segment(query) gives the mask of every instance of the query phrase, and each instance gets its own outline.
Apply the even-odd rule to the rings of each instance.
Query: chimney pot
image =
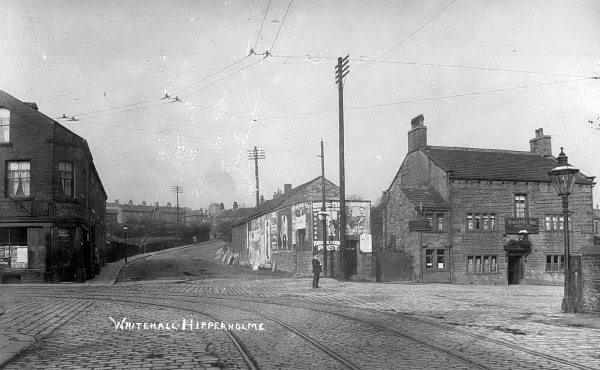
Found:
[[[142,206],[146,207],[144,206],[146,206],[146,201],[142,201]]]
[[[530,140],[530,151],[533,153],[538,153],[546,157],[551,157],[552,155],[551,140],[551,136],[548,135],[544,135],[542,127],[535,131],[535,138]]]
[[[238,204],[237,201],[234,201],[233,204],[233,209],[237,209],[238,208]]]
[[[119,200],[117,199],[115,199],[115,205],[119,205]]]
[[[167,207],[171,207],[171,203],[169,201],[167,204]]]
[[[411,129],[408,133],[408,153],[412,152],[419,149],[427,147],[427,128],[424,124],[424,116],[421,114],[411,120]]]
[[[131,200],[130,199],[128,203],[131,207],[133,205],[133,201]]]

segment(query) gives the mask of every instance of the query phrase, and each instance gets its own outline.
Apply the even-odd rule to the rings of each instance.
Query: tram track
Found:
[[[293,309],[309,310],[315,313],[331,315],[343,319],[371,326],[381,332],[387,333],[395,337],[400,337],[430,349],[437,351],[457,360],[471,368],[484,369],[491,369],[495,368],[481,364],[455,352],[407,334],[389,325],[385,326],[377,323],[339,312],[333,312],[324,308],[299,306],[297,301],[292,305],[273,301],[269,299],[265,299],[242,297],[219,297],[203,295],[192,298],[188,295],[176,293],[168,293],[169,298],[158,298],[173,300],[179,303],[198,304],[200,299],[204,305],[207,298],[218,302],[213,304],[233,310],[237,310],[262,317],[279,325],[294,333],[316,347],[324,353],[333,358],[348,369],[359,369],[352,362],[311,338],[311,337],[279,319],[258,310],[240,307],[239,301],[257,304],[273,305]],[[523,353],[561,365],[559,368],[591,369],[588,367],[573,363],[559,358],[473,333],[469,333],[449,326],[431,322],[406,315],[407,314],[390,313],[369,309],[369,314],[376,314],[382,317],[392,317],[458,334]],[[73,296],[62,292],[60,297],[99,300],[112,300],[116,301],[149,304],[180,309],[192,312],[197,311],[175,305],[158,304],[146,301],[148,298],[144,291],[126,291],[128,298],[114,298],[114,292],[94,292],[96,298],[84,291]],[[339,310],[341,306],[333,304],[321,303],[320,306],[330,307]],[[27,296],[38,296],[37,292],[29,292]],[[244,351],[242,342],[240,351]],[[103,294],[107,297],[97,297]],[[248,355],[252,358],[250,354],[246,351]]]

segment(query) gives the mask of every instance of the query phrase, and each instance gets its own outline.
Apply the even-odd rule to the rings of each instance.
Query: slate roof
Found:
[[[401,190],[415,207],[422,205],[423,209],[434,210],[449,210],[450,206],[434,188],[429,186],[411,186],[409,187],[402,187]]]
[[[318,198],[313,199],[305,192],[310,186],[316,182],[318,182],[319,188],[321,185],[321,176],[316,178],[298,186],[292,189],[286,194],[285,193],[273,199],[264,201],[263,203],[260,203],[258,207],[253,208],[251,213],[244,219],[232,226],[238,226],[243,224],[247,221],[276,210],[290,206],[303,201],[316,200],[321,200],[321,193],[319,193]],[[325,178],[326,185],[338,187]]]
[[[253,208],[238,208],[234,209],[227,209],[219,210],[213,217],[213,219],[238,219],[246,217],[248,214],[252,212]]]
[[[447,173],[451,171],[450,178],[457,179],[490,180],[522,181],[539,182],[551,182],[547,172],[557,166],[557,160],[552,157],[545,157],[537,153],[521,151],[514,151],[491,149],[428,146],[420,150]],[[577,183],[591,184],[592,180],[580,173]]]

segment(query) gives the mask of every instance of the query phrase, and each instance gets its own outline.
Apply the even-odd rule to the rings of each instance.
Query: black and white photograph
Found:
[[[0,369],[224,369],[241,370],[600,369],[600,187],[596,186],[600,170],[600,1],[585,0],[0,0]]]

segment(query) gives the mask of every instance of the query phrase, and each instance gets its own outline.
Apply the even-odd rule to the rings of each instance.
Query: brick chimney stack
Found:
[[[115,205],[119,205],[119,200],[117,199],[115,199]]]
[[[284,184],[284,194],[289,194],[287,193],[291,192],[292,188],[292,184]]]
[[[146,207],[146,201],[142,201],[142,206]]]
[[[408,133],[408,153],[410,153],[421,148],[425,148],[427,145],[427,128],[424,124],[424,115],[419,115],[411,120],[411,129]]]
[[[233,209],[238,209],[238,205],[237,201],[234,201],[233,204]]]
[[[532,153],[538,153],[546,157],[552,157],[551,136],[543,134],[543,128],[539,128],[541,129],[535,130],[535,138],[530,140],[530,148]]]

